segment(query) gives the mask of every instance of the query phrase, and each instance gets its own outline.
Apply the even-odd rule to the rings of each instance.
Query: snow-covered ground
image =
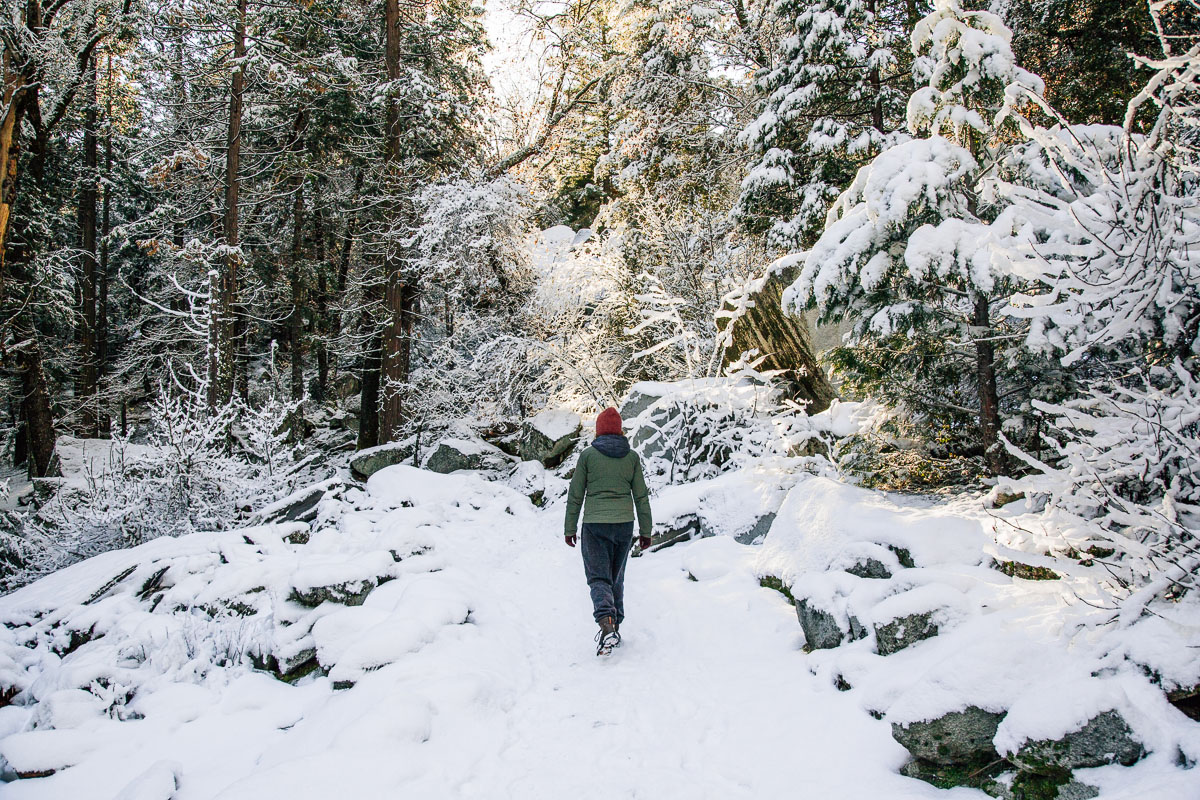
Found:
[[[864,642],[806,655],[795,611],[779,592],[759,586],[759,575],[781,552],[720,536],[685,543],[630,561],[623,646],[607,661],[593,656],[593,625],[578,552],[562,544],[560,502],[540,511],[516,490],[464,473],[442,476],[398,465],[373,475],[366,490],[325,502],[308,542],[304,522],[163,540],[79,563],[0,600],[0,682],[19,688],[18,704],[0,708],[0,753],[8,762],[4,798],[196,798],[612,798],[983,798],[975,789],[941,790],[897,773],[909,755],[891,736],[890,721],[869,715],[954,654],[939,639],[888,658],[899,667],[882,675],[885,658],[864,651]],[[926,534],[960,534],[955,546],[968,551],[985,543],[977,522],[945,509],[897,506],[877,495],[810,477],[800,481],[779,512],[784,523],[798,512],[824,516],[824,531],[860,517],[867,528],[904,518],[908,545]],[[1172,753],[1159,753],[1134,766],[1091,769],[1106,799],[1193,800],[1200,795],[1200,770],[1177,768]],[[286,657],[314,648],[329,676],[310,675],[291,685],[243,663],[240,653]],[[378,584],[361,605],[311,601],[320,587],[346,595],[363,590],[365,580]],[[983,568],[968,563],[939,583],[965,585]],[[1040,585],[1015,605],[1059,603]],[[833,673],[849,675],[856,689],[839,693]],[[802,508],[802,491],[825,508]],[[54,769],[47,777],[14,777]],[[1013,581],[992,570],[998,585]]]

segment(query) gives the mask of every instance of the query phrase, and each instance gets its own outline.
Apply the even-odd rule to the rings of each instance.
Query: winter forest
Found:
[[[145,800],[362,797],[945,798],[1192,800],[1200,796],[1200,0],[284,0],[3,0],[0,148],[0,796]],[[628,562],[624,645],[597,659],[585,572],[561,535],[569,485],[607,407],[616,407],[649,487],[653,533]]]

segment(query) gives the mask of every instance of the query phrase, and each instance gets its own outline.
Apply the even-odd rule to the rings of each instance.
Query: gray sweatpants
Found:
[[[594,609],[594,617],[597,621],[606,616],[613,616],[618,624],[623,620],[623,582],[626,563],[632,544],[634,522],[623,523],[586,523],[582,525],[581,547],[584,567]]]

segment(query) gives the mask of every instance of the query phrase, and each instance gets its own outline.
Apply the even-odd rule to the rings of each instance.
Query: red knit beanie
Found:
[[[613,407],[608,407],[597,417],[596,428],[597,436],[612,434],[622,435],[622,419],[617,409]]]

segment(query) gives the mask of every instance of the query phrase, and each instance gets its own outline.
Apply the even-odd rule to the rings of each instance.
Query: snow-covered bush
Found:
[[[1042,474],[1023,482],[1029,489],[1049,492],[1048,512],[1103,554],[1112,575],[1113,600],[1125,622],[1135,620],[1151,600],[1197,588],[1200,572],[1200,411],[1200,162],[1195,145],[1200,118],[1200,37],[1170,37],[1160,17],[1167,4],[1152,4],[1165,58],[1141,61],[1154,71],[1144,90],[1130,104],[1124,127],[1070,127],[1034,92],[1010,86],[1010,109],[1030,142],[1011,169],[1026,180],[1009,182],[1001,191],[1022,199],[1022,226],[1003,244],[1014,269],[1035,287],[1013,297],[1011,316],[1029,320],[1028,346],[1054,355],[1088,380],[1086,389],[1068,403],[1034,403],[1045,415],[1044,453],[1011,451]],[[1037,126],[1016,111],[1032,105],[1059,123],[1049,128]],[[1145,115],[1152,121],[1143,134],[1135,123]]]
[[[203,382],[189,389],[177,381],[161,390],[150,404],[150,426],[145,442],[133,442],[134,435],[116,437],[110,442],[78,440],[84,454],[79,472],[62,478],[54,494],[31,515],[26,532],[34,546],[15,585],[73,562],[115,548],[133,546],[164,535],[179,535],[201,530],[223,530],[235,526],[249,512],[292,491],[298,478],[289,469],[300,463],[287,443],[287,423],[298,405],[271,397],[257,407],[236,400],[227,406],[208,409]]]
[[[644,458],[648,480],[653,484],[676,484],[709,478],[742,467],[755,460],[771,457],[818,457],[823,461],[829,450],[829,438],[814,425],[801,406],[779,402],[779,391],[765,376],[748,369],[729,377],[689,379],[672,383],[647,382],[635,384],[625,405],[625,424],[632,445]]]

